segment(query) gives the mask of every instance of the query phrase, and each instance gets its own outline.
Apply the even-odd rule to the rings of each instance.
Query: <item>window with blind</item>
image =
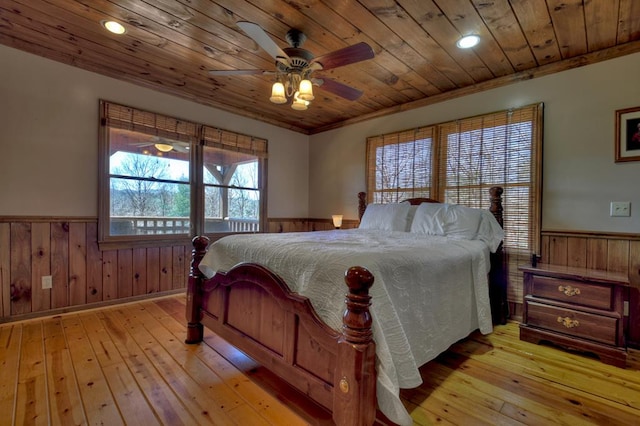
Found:
[[[264,184],[267,152],[266,140],[104,101],[100,101],[101,123],[100,144],[99,240],[102,245],[140,245],[171,242],[202,234],[245,232],[257,232],[264,228]]]
[[[542,115],[542,103],[517,109],[498,112],[367,139],[367,185],[368,201],[382,203],[400,201],[405,198],[426,196],[448,203],[460,204],[477,208],[490,208],[489,187],[503,186],[504,227],[505,231],[504,248],[507,256],[509,277],[508,296],[510,301],[522,303],[522,279],[516,265],[529,261],[531,253],[538,252],[538,242],[540,215]]]

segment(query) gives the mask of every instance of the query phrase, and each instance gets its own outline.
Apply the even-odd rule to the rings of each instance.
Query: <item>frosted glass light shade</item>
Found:
[[[332,219],[334,227],[336,228],[340,228],[342,225],[343,215],[339,215],[335,214],[337,215],[332,215]]]
[[[282,104],[287,102],[287,99],[285,95],[285,90],[284,85],[280,82],[275,82],[272,87],[272,93],[270,99],[271,102],[278,104]]]
[[[303,100],[308,101],[312,101],[314,98],[312,86],[312,84],[310,80],[305,79],[300,82],[298,97]]]
[[[304,100],[299,97],[299,91],[294,94],[293,100],[291,106],[292,109],[302,111],[307,109],[308,108],[309,102]]]

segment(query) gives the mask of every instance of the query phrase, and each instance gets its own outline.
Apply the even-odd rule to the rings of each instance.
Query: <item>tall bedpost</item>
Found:
[[[490,191],[490,202],[491,200],[490,210],[502,228],[503,226],[503,210],[502,199],[503,187],[495,186],[490,188],[489,193]]]
[[[358,218],[361,220],[363,216],[366,209],[367,204],[366,199],[366,193],[364,192],[359,192],[358,195]]]
[[[350,267],[345,274],[345,281],[349,289],[345,299],[346,307],[343,317],[343,329],[339,344],[334,382],[334,396],[333,419],[337,425],[370,425],[374,423],[376,412],[376,396],[375,347],[372,330],[372,319],[369,310],[371,303],[369,288],[373,285],[374,277],[367,269],[360,267]]]
[[[192,241],[193,246],[192,257],[188,282],[187,293],[186,318],[187,322],[187,335],[185,343],[189,344],[193,344],[201,342],[203,338],[203,326],[201,322],[202,316],[200,309],[201,301],[201,285],[206,278],[198,267],[205,254],[210,240],[205,236],[195,236]]]
[[[507,276],[506,257],[502,242],[496,252],[491,254],[491,263],[492,267],[489,274],[491,309],[493,322],[497,324],[505,324],[509,315],[509,308],[507,300]],[[502,198],[503,188],[498,186],[489,188],[491,202],[490,209],[500,226],[504,228]]]

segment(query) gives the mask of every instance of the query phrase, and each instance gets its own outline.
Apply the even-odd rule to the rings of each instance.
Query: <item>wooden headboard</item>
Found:
[[[501,196],[503,192],[503,188],[498,186],[490,187],[489,191],[491,204],[489,209],[501,226],[503,226],[503,209]],[[366,193],[361,191],[358,195],[358,207],[359,219],[361,220],[367,205],[366,200]],[[434,199],[422,197],[405,199],[403,202],[408,202],[412,205],[418,205],[424,203],[440,203],[440,201]]]

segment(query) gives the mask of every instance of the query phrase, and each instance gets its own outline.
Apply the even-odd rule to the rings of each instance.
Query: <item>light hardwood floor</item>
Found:
[[[184,294],[87,311],[0,325],[0,424],[16,425],[33,424],[70,425],[74,424],[189,425],[201,424],[276,425],[323,424],[329,422],[326,413],[307,403],[272,376],[212,333],[207,333],[204,344],[185,345]],[[475,333],[421,369],[425,383],[417,389],[403,390],[402,396],[416,424],[503,425],[527,424],[536,425],[563,424],[640,425],[640,372],[637,351],[631,351],[627,369],[614,368],[587,357],[519,341],[517,323],[510,323],[485,336]]]

